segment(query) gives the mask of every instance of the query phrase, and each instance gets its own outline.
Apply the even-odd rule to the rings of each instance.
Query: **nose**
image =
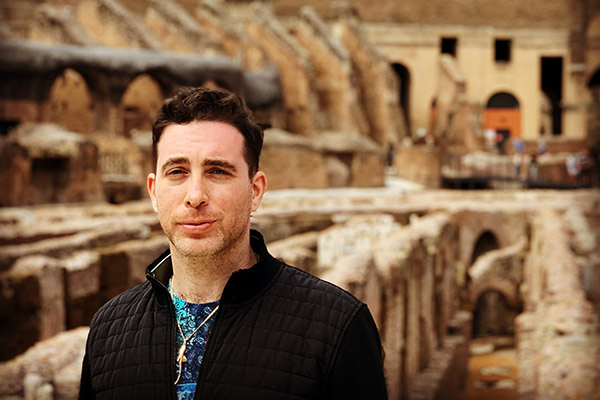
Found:
[[[185,199],[185,203],[186,207],[197,208],[206,205],[208,202],[207,189],[201,179],[190,179],[187,190]]]

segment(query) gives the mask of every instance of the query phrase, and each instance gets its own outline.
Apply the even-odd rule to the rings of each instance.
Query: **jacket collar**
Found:
[[[267,287],[279,270],[281,263],[274,258],[267,250],[262,234],[255,230],[250,230],[250,243],[254,252],[258,255],[258,260],[255,265],[248,269],[239,270],[233,273],[227,283],[224,289],[221,300],[221,305],[240,305],[248,301],[250,301]],[[170,250],[167,250],[146,268],[146,275],[153,287],[159,303],[165,305],[171,302],[167,289],[168,281],[173,274]]]

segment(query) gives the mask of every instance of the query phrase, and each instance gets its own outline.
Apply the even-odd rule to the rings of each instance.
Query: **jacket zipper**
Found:
[[[169,300],[169,306],[168,319],[170,340],[167,341],[167,352],[170,356],[168,358],[168,383],[170,386],[169,395],[169,399],[173,400],[177,400],[177,394],[176,385],[172,384],[175,382],[175,364],[176,354],[175,350],[176,336],[175,320],[176,316],[174,305],[171,299]],[[169,290],[161,281],[152,276],[150,277],[167,293],[167,297],[170,299]]]
[[[196,389],[194,395],[194,400],[201,400],[204,396],[199,394],[203,391],[205,374],[211,359],[214,347],[216,346],[211,338],[215,337],[220,327],[221,315],[225,311],[222,302],[222,297],[219,303],[219,310],[216,314],[214,323],[208,337],[208,341],[206,345],[206,349],[200,367],[196,384]]]
[[[177,398],[177,391],[176,386],[174,383],[176,378],[175,375],[176,345],[176,330],[175,326],[176,324],[175,319],[177,318],[173,302],[170,300],[169,313],[169,323],[170,337],[168,353],[170,354],[169,381],[170,386],[171,384],[171,399],[176,400]]]

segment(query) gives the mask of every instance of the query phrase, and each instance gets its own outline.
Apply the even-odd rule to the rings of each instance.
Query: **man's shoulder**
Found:
[[[319,304],[335,304],[337,307],[349,310],[354,310],[365,304],[352,294],[346,290],[328,281],[322,279],[298,268],[285,264],[279,279],[282,284],[289,287],[291,294],[295,293],[300,296],[303,301],[312,302]]]

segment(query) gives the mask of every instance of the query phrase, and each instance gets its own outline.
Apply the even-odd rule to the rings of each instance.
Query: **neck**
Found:
[[[244,251],[237,254],[226,257],[219,255],[196,257],[189,257],[172,250],[171,254],[173,269],[173,275],[171,283],[171,288],[176,295],[183,300],[193,303],[206,303],[215,301],[220,299],[223,291],[232,273],[238,270],[252,267],[257,260],[257,257],[249,246]]]

